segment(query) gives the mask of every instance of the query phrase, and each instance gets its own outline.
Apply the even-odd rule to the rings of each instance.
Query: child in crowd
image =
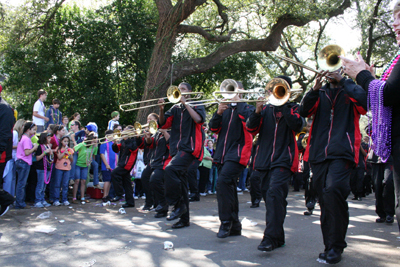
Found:
[[[52,151],[55,156],[57,152],[57,148],[59,147],[61,137],[65,135],[66,134],[65,127],[62,125],[55,125],[53,129],[53,137],[52,137],[50,142]],[[55,172],[53,172],[50,183],[50,202],[53,202],[53,206],[59,204],[58,200],[57,202],[55,201],[60,198],[59,197],[52,194],[55,192],[54,184],[55,178]],[[54,157],[54,165],[56,165],[58,160],[57,157]]]
[[[50,141],[52,136],[52,132],[44,132],[40,134],[38,141],[39,145],[36,151],[36,160],[35,164],[37,175],[37,183],[35,193],[35,207],[40,208],[52,206],[45,201],[45,192],[46,186],[49,182],[51,177],[52,169],[53,171],[53,165],[52,167],[54,157],[53,153],[50,147]]]
[[[33,122],[27,121],[24,126],[23,130],[23,134],[17,148],[17,153],[16,170],[18,177],[16,193],[16,202],[15,209],[23,209],[26,207],[25,198],[25,188],[29,173],[32,162],[32,155],[38,148],[38,144],[32,144],[31,137],[36,134],[37,126]]]
[[[95,142],[95,133],[91,131],[85,141],[79,144],[74,147],[75,152],[78,153],[78,156],[75,168],[75,181],[73,189],[73,198],[72,203],[76,204],[79,203],[76,198],[79,184],[80,181],[81,197],[81,201],[89,203],[89,200],[85,199],[85,191],[86,181],[88,173],[88,167],[91,163],[93,159],[93,155],[96,155],[98,148]]]
[[[112,149],[112,142],[108,142],[100,145],[100,153],[102,162],[101,166],[102,170],[102,175],[104,184],[103,189],[103,201],[106,202],[112,199],[108,196],[110,190],[111,184],[111,171],[114,170],[117,165],[118,159],[118,154],[115,153]],[[107,141],[111,141],[113,132],[112,130],[108,130],[105,132]]]
[[[59,201],[60,191],[60,186],[62,189],[62,199],[61,201],[62,205],[67,206],[71,204],[68,201],[68,188],[70,175],[71,165],[73,161],[73,156],[74,152],[72,148],[68,148],[70,140],[69,136],[63,136],[60,141],[59,145],[57,149],[57,157],[58,159],[56,165],[54,187],[54,192],[52,195],[56,197],[54,204],[56,206],[61,205]]]
[[[80,114],[77,112],[73,114],[69,120],[70,121],[68,126],[69,130],[71,127],[72,121],[76,120],[79,121],[80,119]]]
[[[62,126],[63,124],[65,128],[67,132],[68,132],[70,128],[68,127],[69,121],[68,117],[67,116],[63,116],[62,119]]]
[[[112,130],[114,129],[114,125],[117,124],[119,125],[119,120],[118,122],[120,115],[118,111],[113,111],[111,114],[112,119],[108,122],[108,125],[107,130]]]
[[[54,124],[59,125],[63,124],[62,121],[62,114],[59,109],[60,105],[60,101],[57,99],[53,99],[52,104],[54,105],[50,105],[49,109],[46,112],[46,116],[49,120],[46,123],[46,129],[49,124]]]

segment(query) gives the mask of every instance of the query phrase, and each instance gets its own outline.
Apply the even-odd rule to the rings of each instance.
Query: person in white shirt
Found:
[[[35,102],[33,110],[33,117],[32,115],[33,122],[37,127],[37,133],[42,133],[45,129],[45,123],[49,121],[49,118],[45,117],[45,108],[44,101],[45,101],[47,97],[47,93],[45,90],[41,89],[38,92],[38,97],[39,99]]]

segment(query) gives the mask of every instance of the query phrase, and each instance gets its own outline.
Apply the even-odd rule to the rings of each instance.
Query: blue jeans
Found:
[[[207,190],[214,192],[215,192],[215,188],[217,183],[218,177],[218,173],[217,166],[214,164],[213,164],[211,169],[210,170],[209,181],[208,185]]]
[[[88,167],[81,167],[76,165],[75,168],[75,180],[85,180],[87,179],[88,171]]]
[[[25,198],[25,189],[31,165],[20,159],[16,161],[16,171],[18,175],[17,185],[16,192],[16,203],[15,207],[18,208],[22,208],[26,207]]]
[[[7,162],[6,169],[8,168],[8,172],[4,178],[3,176],[3,189],[7,192],[11,194],[13,196],[15,196],[16,176],[16,168],[14,159],[11,159]]]
[[[35,192],[35,204],[37,203],[41,203],[45,201],[45,191],[46,187],[45,180],[44,174],[45,176],[44,170],[36,170],[37,172],[37,184]],[[47,173],[47,179],[49,178],[50,174],[50,170],[48,170]],[[51,191],[50,194],[51,196]]]
[[[91,167],[93,170],[93,184],[94,186],[99,184],[99,174],[98,176],[99,170],[99,165],[94,159],[91,163]]]
[[[247,189],[246,188],[246,181],[248,172],[248,168],[245,168],[242,172],[240,176],[239,181],[238,187],[243,190]]]
[[[75,169],[78,156],[78,153],[75,152],[73,155],[73,161],[71,165],[70,178],[70,180],[75,180]]]
[[[60,202],[64,202],[68,200],[68,190],[70,175],[70,171],[68,170],[63,170],[55,169],[55,181],[54,192],[52,195],[56,197],[54,200],[55,201],[59,199],[60,193],[60,188],[62,188],[62,201]]]

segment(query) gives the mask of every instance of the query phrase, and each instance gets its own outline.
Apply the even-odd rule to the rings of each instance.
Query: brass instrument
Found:
[[[308,141],[309,135],[309,133],[306,133],[303,138],[301,142],[302,145],[304,149],[306,149]]]
[[[318,64],[324,71],[327,70],[331,72],[341,68],[341,60],[338,56],[344,56],[345,54],[344,49],[337,45],[329,45],[325,47],[319,52],[317,60]],[[277,57],[290,63],[298,66],[305,69],[309,70],[318,74],[322,74],[322,71],[319,71],[312,68],[290,58],[276,54],[273,54]]]
[[[301,134],[306,134],[306,132],[304,131],[300,131],[302,132],[297,133],[295,137],[297,142],[297,140],[298,140]]]
[[[265,91],[269,94],[267,98],[267,102],[275,106],[280,106],[284,104],[288,101],[290,100],[292,92],[301,91],[303,90],[301,89],[291,89],[288,83],[284,79],[280,78],[273,78],[266,86]]]
[[[161,99],[168,100],[170,104],[171,103],[178,103],[183,95],[195,95],[195,96],[191,98],[187,98],[187,100],[194,99],[200,99],[204,93],[202,92],[184,92],[183,94],[177,86],[170,86],[167,91],[167,97]],[[161,103],[151,104],[139,107],[137,107],[129,109],[125,109],[122,107],[138,105],[145,103],[156,102],[160,99],[151,99],[149,100],[140,101],[136,102],[133,102],[125,104],[121,104],[119,107],[121,110],[126,112],[129,111],[137,110],[151,107],[164,105],[168,103]]]
[[[138,122],[135,122],[134,125],[135,132],[138,134],[142,133],[142,129],[146,127],[150,128],[148,130],[151,134],[155,134],[157,132],[158,128],[158,126],[156,121],[150,121],[150,122],[144,125],[142,125]]]

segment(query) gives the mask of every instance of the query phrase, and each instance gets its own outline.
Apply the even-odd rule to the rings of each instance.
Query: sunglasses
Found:
[[[47,136],[53,136],[53,134],[49,132],[48,134],[47,132]]]
[[[37,125],[33,123],[32,124],[29,129],[31,129],[35,127]]]
[[[75,126],[75,124],[71,124],[71,126]]]

